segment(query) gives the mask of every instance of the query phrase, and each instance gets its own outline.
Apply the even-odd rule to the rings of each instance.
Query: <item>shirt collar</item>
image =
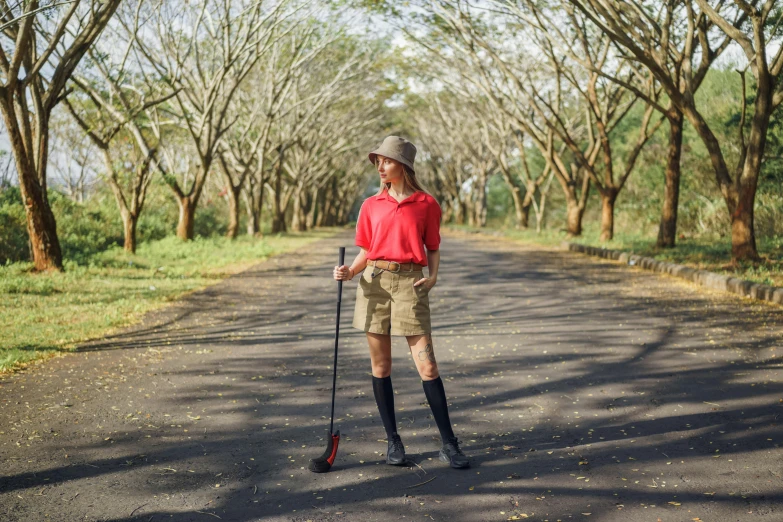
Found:
[[[405,199],[400,203],[411,201],[423,201],[427,198],[425,192],[421,191],[417,191],[412,195]],[[385,199],[397,203],[395,199],[389,195],[387,190],[383,190],[380,194],[375,196],[375,199],[381,200]]]

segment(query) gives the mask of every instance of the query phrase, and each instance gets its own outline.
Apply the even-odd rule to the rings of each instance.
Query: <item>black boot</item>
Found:
[[[459,443],[456,436],[447,440],[447,441],[442,447],[439,453],[439,459],[440,461],[449,463],[451,467],[457,469],[469,467],[469,461],[459,447]]]
[[[392,465],[402,465],[406,463],[406,457],[403,444],[399,435],[395,433],[388,440],[386,463]]]

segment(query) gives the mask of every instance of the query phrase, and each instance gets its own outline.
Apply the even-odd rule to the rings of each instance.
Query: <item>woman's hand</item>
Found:
[[[353,275],[350,269],[346,264],[341,266],[335,266],[334,268],[333,275],[335,280],[343,280],[347,281],[352,279]]]
[[[429,277],[431,278],[423,278],[419,280],[414,283],[414,287],[421,285],[425,286],[427,289],[431,289],[436,283],[437,279],[433,277]]]

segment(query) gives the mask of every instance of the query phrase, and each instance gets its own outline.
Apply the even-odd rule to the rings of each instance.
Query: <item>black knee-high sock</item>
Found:
[[[444,444],[450,439],[454,437],[449,417],[446,397],[442,380],[440,376],[433,380],[422,381],[423,388],[440,433],[442,441]]]
[[[390,376],[380,378],[372,376],[374,394],[382,421],[387,434],[387,438],[390,438],[397,433],[397,428],[394,410],[394,403],[392,383]]]

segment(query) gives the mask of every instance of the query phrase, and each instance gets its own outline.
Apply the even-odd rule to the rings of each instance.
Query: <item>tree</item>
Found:
[[[783,67],[783,47],[772,48],[772,43],[780,36],[780,12],[775,12],[775,19],[770,18],[775,4],[774,0],[745,2],[737,0],[731,5],[721,1],[713,5],[705,0],[682,1],[687,28],[686,42],[700,47],[699,55],[706,58],[695,71],[688,57],[683,61],[682,76],[673,74],[670,65],[667,26],[659,27],[654,17],[649,16],[643,2],[604,2],[597,0],[571,0],[588,18],[640,63],[654,74],[669,98],[691,123],[708,150],[718,186],[724,199],[731,220],[732,257],[736,260],[759,260],[753,220],[755,197],[771,114],[783,99],[783,84],[780,78]],[[705,72],[716,49],[725,48],[731,40],[738,43],[744,53],[755,80],[753,116],[748,122],[746,102],[743,98],[737,142],[731,145],[739,150],[736,164],[730,168],[726,156],[727,145],[722,147],[695,100],[694,78]],[[744,86],[746,72],[740,71]],[[746,125],[749,132],[746,140]]]
[[[151,121],[162,152],[162,170],[180,208],[177,236],[185,241],[193,238],[195,211],[207,178],[212,168],[221,138],[234,122],[228,115],[229,106],[240,86],[272,43],[283,34],[276,30],[298,7],[286,12],[290,0],[281,0],[270,5],[258,0],[246,0],[235,3],[205,0],[184,4],[174,0],[159,0],[149,4],[143,15],[123,22],[129,37],[139,44],[135,47],[155,76],[146,75],[148,83],[163,80],[174,95],[172,103],[154,108]],[[196,161],[182,161],[181,141],[164,139],[169,135],[160,125],[175,123],[188,140]]]
[[[288,100],[289,108],[278,120],[274,129],[272,151],[274,151],[269,188],[272,198],[272,233],[287,231],[286,213],[297,189],[297,177],[299,170],[292,168],[295,153],[307,129],[316,126],[318,117],[336,104],[358,94],[352,88],[353,82],[362,76],[374,59],[372,50],[346,37],[346,26],[338,29],[323,30],[310,42],[311,50],[306,54],[320,57],[296,75]],[[330,121],[322,125],[331,125]]]
[[[151,145],[152,135],[146,128],[148,110],[172,98],[176,93],[163,94],[164,86],[161,82],[145,82],[139,73],[139,63],[132,63],[134,40],[123,40],[117,32],[109,28],[104,38],[88,51],[88,57],[80,70],[72,76],[73,93],[64,99],[73,118],[101,153],[104,169],[104,178],[112,190],[123,222],[124,250],[135,254],[137,224],[142,212],[156,162],[157,147]],[[112,49],[123,49],[122,53],[114,53]]]
[[[626,60],[613,54],[611,40],[588,24],[580,14],[566,5],[562,12],[554,12],[540,7],[530,0],[526,0],[530,15],[514,6],[510,6],[509,13],[532,27],[532,33],[538,49],[547,56],[550,69],[558,76],[562,75],[582,100],[588,110],[586,146],[578,144],[561,125],[557,114],[545,121],[571,151],[590,176],[601,197],[602,205],[600,240],[605,241],[612,240],[614,232],[614,209],[617,197],[633,171],[641,150],[660,125],[662,119],[650,127],[650,121],[660,90],[651,74],[636,76]],[[614,137],[613,132],[631,113],[632,108],[640,98],[647,100],[641,119],[637,141],[623,155],[618,153],[617,143],[626,137]],[[600,164],[595,164],[586,152],[592,154],[594,145],[600,147]],[[540,104],[544,99],[533,87],[532,103]],[[566,48],[566,57],[562,57],[560,48]],[[614,82],[607,81],[606,77],[620,79]],[[638,97],[635,92],[643,92],[646,96]],[[629,90],[623,84],[635,87]],[[619,177],[614,173],[621,170]]]
[[[14,157],[27,218],[27,228],[31,243],[33,261],[36,270],[62,270],[63,264],[62,254],[56,228],[56,221],[49,204],[47,192],[47,170],[49,146],[49,127],[52,110],[60,101],[68,79],[84,55],[110,20],[122,0],[79,0],[42,7],[38,0],[31,0],[11,6],[4,3],[0,10],[0,37],[4,40],[0,45],[0,106]]]
[[[88,199],[90,189],[99,181],[96,166],[100,163],[95,161],[95,148],[79,126],[70,121],[70,117],[62,111],[54,110],[50,124],[50,134],[49,175],[52,185],[61,188],[72,201],[82,204]]]
[[[567,209],[567,230],[572,236],[581,233],[581,221],[585,200],[575,195],[574,172],[588,176],[601,195],[602,205],[602,241],[613,237],[615,200],[633,170],[638,155],[660,123],[649,126],[653,108],[651,103],[645,108],[638,138],[625,155],[618,154],[612,132],[628,115],[638,98],[632,91],[617,83],[607,82],[598,72],[608,70],[615,77],[631,76],[625,61],[610,53],[611,45],[609,38],[590,30],[573,11],[564,13],[541,9],[532,2],[525,2],[526,10],[512,2],[499,2],[507,8],[501,11],[502,20],[480,18],[460,1],[454,5],[438,2],[437,17],[448,29],[458,47],[480,70],[481,84],[487,94],[525,134],[530,135],[541,152],[551,157],[550,165],[566,195]],[[541,58],[522,57],[519,52],[507,50],[500,39],[509,32],[526,35],[525,40]],[[558,141],[565,145],[574,161],[570,169],[549,144],[551,132]],[[650,99],[657,100],[657,89],[649,74],[640,90],[646,90]],[[555,48],[554,39],[570,51],[565,57]],[[582,62],[590,64],[591,70],[581,66]],[[557,25],[559,29],[547,30]]]
[[[318,26],[301,19],[291,20],[288,27],[282,28],[287,34],[285,38],[277,38],[269,46],[265,59],[261,60],[235,98],[229,108],[237,124],[221,141],[221,169],[227,185],[229,200],[230,223],[228,231],[229,237],[235,237],[238,229],[239,195],[244,190],[248,220],[247,233],[253,236],[261,234],[260,226],[268,171],[268,155],[272,146],[272,128],[279,120],[298,107],[290,103],[294,83],[304,69],[317,59],[327,46],[329,39],[312,44]]]
[[[425,148],[422,158],[422,167],[426,166],[431,172],[431,177],[434,183],[440,190],[442,200],[443,222],[451,222],[463,224],[470,220],[470,193],[466,190],[471,180],[471,167],[472,155],[464,144],[467,139],[480,139],[478,127],[470,128],[461,121],[461,100],[457,99],[450,90],[440,93],[431,93],[417,102],[412,111],[416,134],[422,138]]]
[[[411,39],[426,49],[432,59],[441,61],[460,75],[459,81],[449,78],[444,80],[450,88],[465,97],[477,96],[476,90],[506,116],[518,131],[526,135],[546,160],[564,192],[566,203],[566,229],[569,235],[578,237],[582,232],[582,220],[589,194],[591,177],[586,167],[591,167],[598,159],[599,143],[588,131],[591,125],[590,116],[579,104],[579,99],[569,90],[561,69],[546,71],[539,57],[524,47],[528,40],[526,33],[508,33],[501,27],[491,27],[490,22],[477,16],[477,10],[464,2],[447,2],[443,0],[429,0],[427,14],[417,18],[427,31],[425,36],[418,36],[408,27],[400,27]],[[563,150],[554,140],[562,139],[566,134],[574,145],[590,140],[581,154],[584,161],[579,161],[572,155],[579,147],[567,147]],[[508,45],[511,38],[516,38],[517,45]]]
[[[682,2],[664,1],[642,3],[630,1],[626,3],[639,13],[644,13],[649,20],[653,38],[639,40],[640,44],[646,46],[648,51],[672,79],[672,84],[683,96],[687,93],[695,94],[701,85],[710,67],[726,48],[730,40],[724,39],[716,43],[709,36],[711,31],[709,22],[703,18],[698,21],[699,31],[694,31],[692,23],[688,21],[688,9]],[[675,246],[680,188],[684,114],[670,98],[665,106],[649,98],[646,92],[637,89],[636,94],[650,103],[665,116],[669,124],[668,144],[664,185],[664,195],[657,241],[659,247],[670,248]],[[638,76],[647,74],[644,66],[633,60],[628,62]],[[563,0],[562,5],[572,4],[581,10],[588,8],[586,2]],[[603,76],[611,81],[625,83],[622,78]],[[590,68],[590,63],[584,63],[586,67]],[[626,86],[634,90],[633,85]]]

